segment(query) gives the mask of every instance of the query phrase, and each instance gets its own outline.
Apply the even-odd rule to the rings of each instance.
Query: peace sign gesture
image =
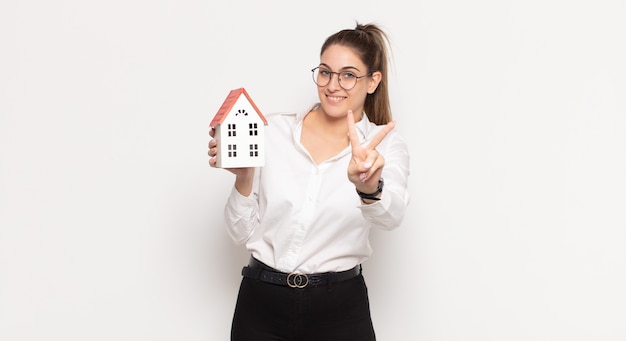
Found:
[[[377,135],[372,139],[368,145],[363,146],[361,145],[356,131],[353,113],[350,109],[347,115],[348,131],[352,152],[352,156],[348,168],[348,179],[355,185],[357,190],[364,193],[372,193],[376,191],[385,161],[383,156],[378,153],[376,147],[395,126],[395,122],[388,122]]]

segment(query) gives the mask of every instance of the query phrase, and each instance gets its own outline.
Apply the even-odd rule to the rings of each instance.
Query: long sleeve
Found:
[[[253,190],[253,192],[247,197],[239,193],[233,185],[231,193],[227,200],[224,212],[225,219],[227,226],[227,230],[234,243],[238,244],[242,244],[246,242],[259,224],[259,207],[257,199],[257,192]]]
[[[398,227],[402,221],[409,202],[409,195],[407,190],[409,171],[409,155],[407,146],[398,134],[394,134],[394,136],[388,136],[390,141],[379,149],[385,158],[385,164],[382,174],[385,183],[380,201],[370,204],[366,204],[359,206],[364,217],[373,227],[384,230],[392,230]]]
[[[285,272],[297,271],[308,273],[346,270],[368,259],[372,251],[368,238],[370,229],[393,230],[401,224],[409,201],[407,187],[409,168],[409,156],[406,145],[397,132],[392,131],[378,144],[377,149],[386,159],[382,174],[385,182],[381,201],[368,205],[362,205],[353,185],[347,178],[347,170],[351,157],[351,147],[347,147],[336,155],[320,163],[315,163],[307,150],[300,142],[304,115],[289,113],[266,114],[269,123],[266,131],[265,166],[256,169],[252,194],[246,198],[233,188],[226,202],[225,213],[228,234],[236,244],[244,244],[253,256],[268,265]],[[365,116],[356,126],[362,143],[366,143],[373,138],[382,127],[374,125]]]

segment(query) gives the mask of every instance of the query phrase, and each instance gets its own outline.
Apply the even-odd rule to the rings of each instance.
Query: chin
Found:
[[[348,112],[349,108],[342,106],[341,107],[334,105],[328,105],[322,104],[321,107],[324,114],[330,117],[341,118],[346,116]]]

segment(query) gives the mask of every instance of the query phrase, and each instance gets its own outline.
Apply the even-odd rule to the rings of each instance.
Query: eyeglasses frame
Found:
[[[318,86],[322,87],[327,86],[331,83],[333,75],[333,74],[337,74],[338,83],[341,88],[347,91],[354,89],[359,79],[366,77],[372,76],[374,72],[370,72],[364,75],[360,76],[355,76],[356,81],[352,87],[348,89],[344,87],[341,83],[341,79],[340,76],[342,72],[338,72],[334,72],[329,70],[330,76],[328,83],[322,86],[319,85],[316,80],[313,76],[314,83]],[[315,70],[319,69],[321,67],[319,66],[316,67],[312,69],[311,68],[312,76],[316,75],[315,74]],[[348,71],[343,71],[343,72],[347,72]]]

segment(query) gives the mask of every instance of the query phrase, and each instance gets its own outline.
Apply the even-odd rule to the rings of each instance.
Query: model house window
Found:
[[[245,116],[248,116],[248,114],[246,110],[244,109],[239,109],[235,115],[235,116],[239,116],[241,114]]]
[[[232,137],[236,136],[236,124],[228,124],[228,135],[229,137],[233,136]]]
[[[238,146],[231,144],[229,144],[228,147],[228,157],[235,157],[237,156],[237,152],[236,147]]]
[[[258,128],[257,123],[249,123],[249,135],[252,136],[257,136],[258,134]]]
[[[250,157],[258,157],[258,144],[250,144]]]

